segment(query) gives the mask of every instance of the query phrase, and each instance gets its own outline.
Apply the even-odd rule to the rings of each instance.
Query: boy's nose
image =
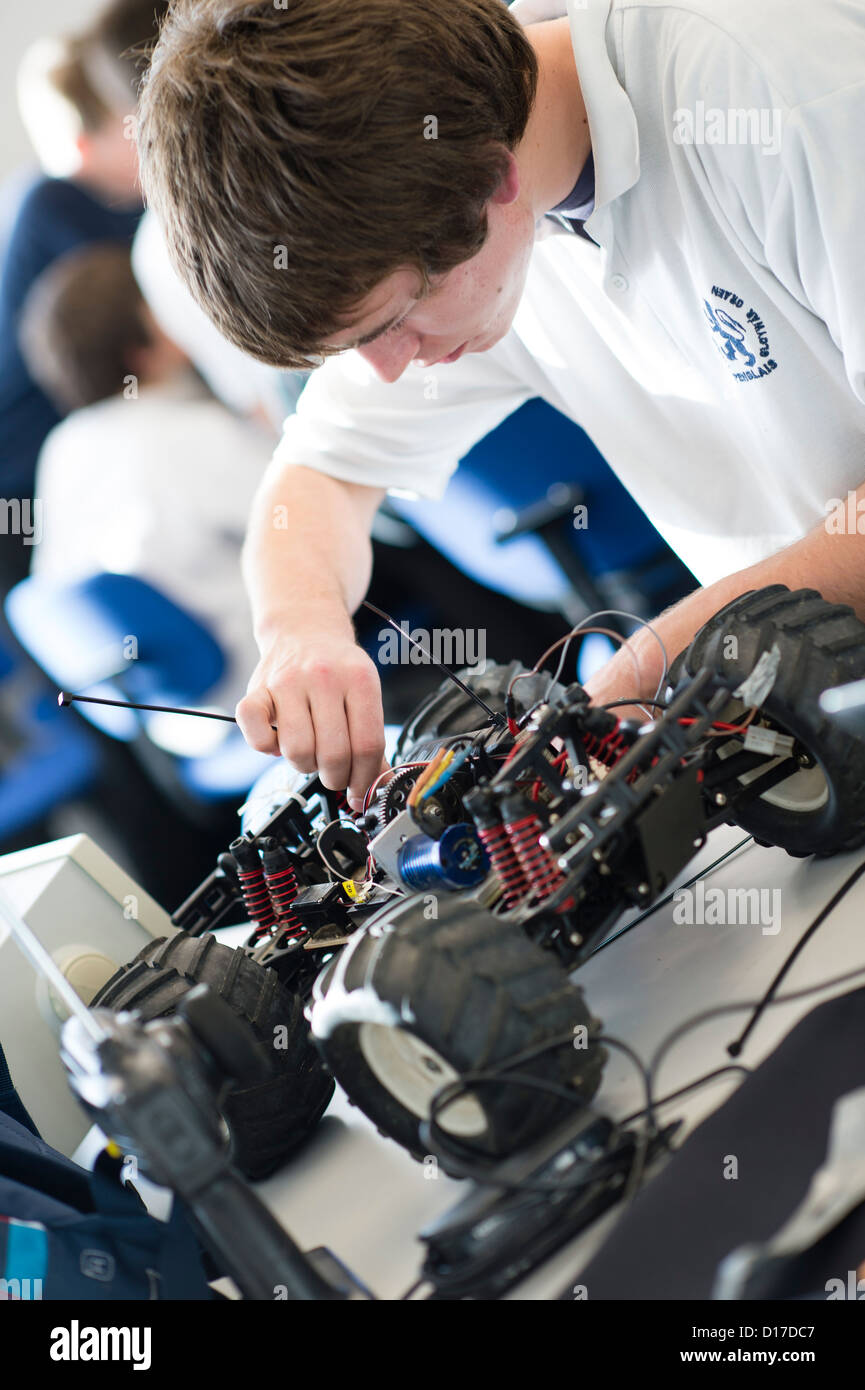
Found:
[[[381,379],[387,382],[395,382],[418,355],[420,348],[420,337],[415,333],[408,332],[396,334],[390,341],[381,340],[356,349],[374,369]]]

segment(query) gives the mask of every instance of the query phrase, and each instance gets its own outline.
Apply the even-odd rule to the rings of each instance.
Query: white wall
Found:
[[[32,161],[33,154],[18,115],[16,97],[16,77],[19,60],[29,44],[38,37],[73,31],[88,20],[99,7],[100,0],[0,0],[0,182],[22,165]]]

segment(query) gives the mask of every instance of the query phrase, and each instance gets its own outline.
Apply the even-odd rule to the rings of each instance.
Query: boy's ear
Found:
[[[493,203],[504,205],[514,202],[518,196],[520,187],[519,169],[516,158],[511,151],[507,151],[508,164],[506,172],[491,199]]]

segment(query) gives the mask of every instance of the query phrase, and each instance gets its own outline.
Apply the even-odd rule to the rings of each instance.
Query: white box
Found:
[[[86,1003],[118,967],[129,962],[151,939],[175,934],[168,913],[86,835],[81,834],[0,857],[0,887]],[[0,924],[0,1039],[16,1088],[45,1141],[70,1156],[91,1124],[69,1088],[59,1054],[59,1034],[66,1009]]]

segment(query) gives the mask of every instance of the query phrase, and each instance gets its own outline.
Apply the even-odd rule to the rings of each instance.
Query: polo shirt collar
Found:
[[[623,194],[637,182],[640,170],[637,120],[630,100],[621,83],[614,63],[615,40],[608,28],[611,13],[618,8],[615,0],[517,0],[509,7],[522,26],[568,15],[576,66],[587,113],[595,172],[595,210],[589,223],[604,206]]]
[[[608,21],[616,5],[610,0],[568,0],[567,8],[577,71],[586,108],[595,169],[595,212],[622,195],[638,181],[640,171],[638,126],[632,104],[620,81],[615,65],[615,39]]]

